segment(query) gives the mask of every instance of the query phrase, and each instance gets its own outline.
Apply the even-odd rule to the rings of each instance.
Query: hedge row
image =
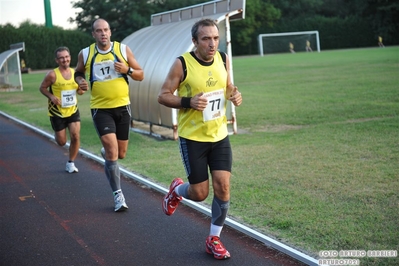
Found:
[[[95,40],[86,33],[84,33],[74,30],[66,30],[57,27],[51,28],[47,28],[43,26],[39,26],[31,25],[18,28],[8,25],[4,26],[0,26],[0,48],[0,52],[2,52],[10,49],[10,45],[21,42],[25,42],[25,52],[20,52],[20,59],[25,61],[27,67],[33,69],[48,69],[56,67],[54,51],[60,46],[66,46],[70,49],[71,55],[71,66],[75,66],[77,62],[77,55],[81,49],[91,44]]]
[[[257,36],[260,34],[286,32],[307,31],[318,30],[319,32],[320,44],[321,50],[327,50],[353,48],[368,47],[378,46],[378,36],[382,36],[385,45],[399,45],[399,35],[385,36],[381,33],[375,32],[371,24],[367,20],[354,16],[345,18],[331,17],[316,16],[312,17],[300,17],[289,20],[281,20],[271,28],[266,27],[259,30],[254,36],[250,46],[243,46],[234,39],[234,23],[232,23],[232,46],[234,55],[257,54],[259,51]]]
[[[285,31],[294,27],[299,31],[306,30],[318,30],[321,44],[321,48],[325,50],[363,47],[377,46],[378,39],[378,35],[373,32],[369,23],[365,20],[355,16],[344,18],[344,19],[336,17],[329,18],[320,16],[313,17],[286,21],[276,28],[277,31]]]

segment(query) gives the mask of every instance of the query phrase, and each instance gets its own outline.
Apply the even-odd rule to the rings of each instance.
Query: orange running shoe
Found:
[[[184,183],[182,179],[180,178],[175,178],[172,182],[170,186],[169,191],[165,196],[162,203],[164,213],[169,216],[173,214],[175,211],[178,205],[182,199],[182,197],[177,196],[177,195],[174,191],[175,188],[179,185]]]
[[[213,254],[214,258],[219,260],[226,259],[230,258],[230,253],[226,250],[219,237],[217,236],[208,236],[208,237],[206,240],[206,252],[209,254]]]

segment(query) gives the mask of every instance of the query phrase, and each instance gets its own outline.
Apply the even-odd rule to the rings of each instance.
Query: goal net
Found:
[[[279,33],[261,34],[258,36],[259,48],[260,55],[268,54],[283,53],[308,52],[315,51],[320,52],[319,31],[304,31],[302,32],[291,32]]]

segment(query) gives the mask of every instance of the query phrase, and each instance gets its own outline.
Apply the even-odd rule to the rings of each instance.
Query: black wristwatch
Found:
[[[130,67],[129,68],[127,74],[129,76],[133,73],[134,69]]]

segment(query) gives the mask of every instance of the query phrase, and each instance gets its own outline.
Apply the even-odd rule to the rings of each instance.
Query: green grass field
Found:
[[[233,58],[235,83],[243,94],[244,104],[236,110],[239,134],[231,136],[234,159],[231,187],[231,200],[230,217],[315,257],[320,250],[399,250],[399,47],[390,47],[383,49],[376,48],[330,51]],[[160,140],[132,132],[127,159],[120,162],[124,167],[149,178],[166,187],[175,176],[185,176],[176,141]],[[46,98],[40,94],[38,89],[44,74],[23,75],[24,92],[0,93],[0,110],[52,133],[46,112]],[[101,145],[94,130],[89,113],[89,94],[79,98],[82,117],[81,147],[98,155]],[[360,258],[361,265],[399,265],[399,258],[366,258]],[[209,198],[204,204],[211,203]]]

